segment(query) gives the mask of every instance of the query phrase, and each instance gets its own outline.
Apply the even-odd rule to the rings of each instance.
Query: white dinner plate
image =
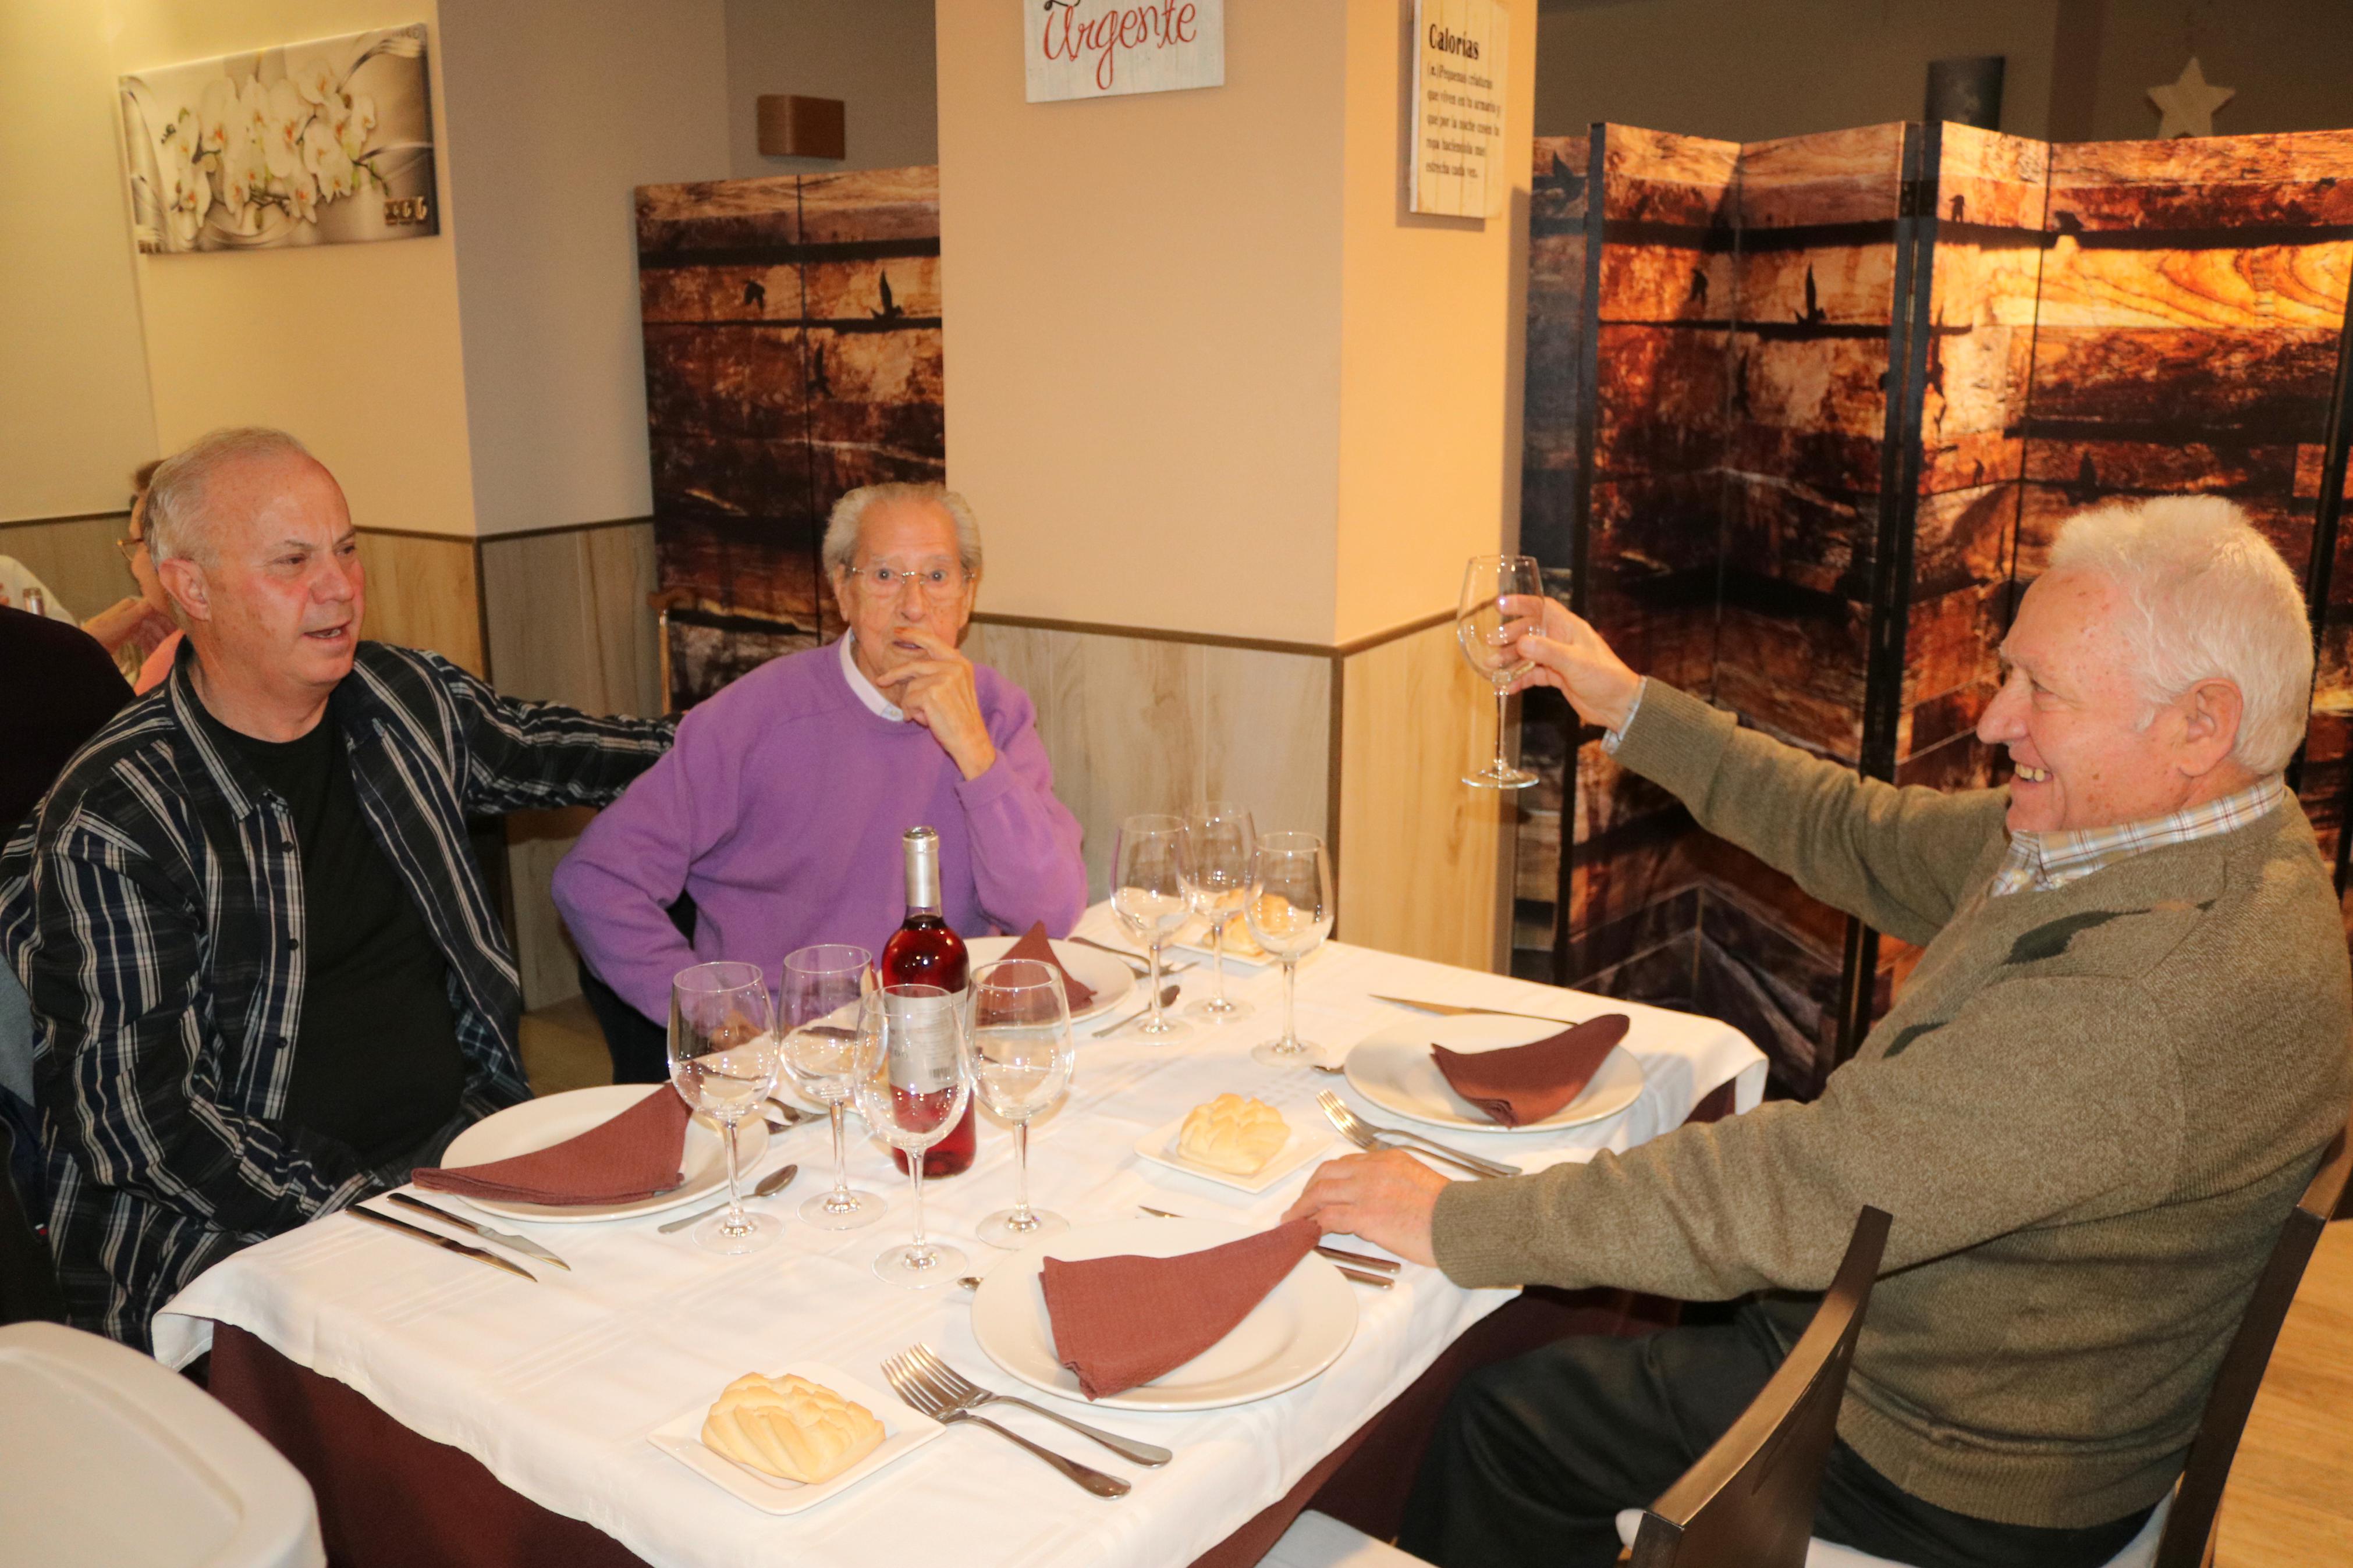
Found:
[[[699,1437],[715,1396],[688,1407],[649,1433],[649,1442],[738,1499],[770,1514],[784,1515],[800,1512],[850,1487],[944,1433],[944,1426],[827,1363],[803,1361],[767,1374],[776,1379],[793,1373],[827,1387],[872,1413],[884,1427],[885,1440],[864,1458],[839,1475],[815,1485],[787,1480],[745,1467],[703,1446]]]
[[[1443,1127],[1491,1132],[1543,1133],[1594,1122],[1619,1114],[1635,1102],[1647,1083],[1640,1063],[1621,1046],[1613,1048],[1579,1095],[1547,1119],[1516,1127],[1502,1126],[1456,1093],[1438,1068],[1430,1050],[1433,1043],[1467,1054],[1532,1043],[1559,1032],[1566,1026],[1530,1018],[1471,1015],[1453,1017],[1418,1016],[1390,1020],[1356,1045],[1345,1062],[1347,1081],[1374,1104],[1409,1119]]]
[[[1253,1194],[1262,1193],[1331,1149],[1333,1138],[1320,1120],[1307,1128],[1287,1115],[1288,1141],[1263,1167],[1250,1175],[1242,1175],[1194,1162],[1179,1152],[1176,1145],[1187,1118],[1180,1117],[1144,1135],[1134,1145],[1137,1153],[1147,1160],[1190,1175]]]
[[[1094,1017],[1118,1004],[1135,984],[1134,973],[1114,955],[1062,940],[1050,942],[1058,962],[1071,976],[1092,990],[1094,995],[1084,1010],[1073,1009],[1072,1021]],[[1018,938],[995,936],[968,939],[965,945],[971,968],[1004,958]]]
[[[1336,1360],[1354,1337],[1357,1310],[1350,1285],[1327,1260],[1310,1253],[1224,1340],[1150,1384],[1092,1402],[1096,1406],[1145,1411],[1191,1411],[1240,1404],[1273,1395],[1307,1382]],[[1075,1375],[1058,1358],[1039,1279],[1047,1257],[1071,1261],[1127,1254],[1166,1258],[1245,1238],[1254,1231],[1229,1224],[1199,1219],[1142,1218],[1083,1226],[1039,1242],[998,1264],[977,1287],[971,1310],[974,1332],[982,1350],[1008,1374],[1045,1392],[1086,1403]]]
[[[501,1110],[466,1129],[449,1144],[440,1162],[445,1168],[484,1163],[537,1151],[575,1137],[629,1109],[650,1092],[676,1093],[670,1085],[623,1084],[583,1089],[530,1100]],[[725,1155],[717,1123],[698,1113],[689,1125],[681,1157],[685,1183],[670,1192],[621,1205],[557,1206],[523,1204],[444,1193],[486,1213],[539,1223],[577,1223],[628,1218],[662,1212],[725,1189]],[[738,1151],[747,1194],[752,1173],[767,1148],[765,1121],[748,1116],[738,1126]]]

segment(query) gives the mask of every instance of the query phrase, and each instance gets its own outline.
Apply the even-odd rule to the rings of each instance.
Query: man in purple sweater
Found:
[[[1052,935],[1067,934],[1087,902],[1079,825],[1053,795],[1051,773],[1026,693],[994,670],[974,666],[956,647],[973,608],[983,560],[978,528],[964,499],[938,485],[885,484],[852,490],[831,511],[821,556],[849,631],[838,643],[776,658],[686,714],[673,748],[596,820],[554,873],[554,898],[592,971],[648,1020],[667,1017],[673,973],[701,959],[756,962],[775,976],[786,953],[812,942],[851,942],[877,952],[903,919],[902,833],[921,824],[939,831],[945,919],[966,937],[1045,922]],[[691,943],[666,912],[685,892],[699,915]],[[616,1049],[617,1076],[660,1078],[663,1064],[629,1062]]]

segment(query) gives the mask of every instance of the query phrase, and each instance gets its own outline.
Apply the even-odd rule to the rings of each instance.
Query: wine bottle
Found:
[[[903,837],[906,919],[883,946],[878,967],[882,984],[918,984],[934,985],[959,996],[967,983],[968,961],[965,943],[944,919],[937,833],[928,826],[909,829]],[[955,1129],[923,1153],[925,1179],[959,1174],[971,1167],[976,1149],[976,1096]],[[892,1151],[901,1171],[908,1168],[905,1152]]]

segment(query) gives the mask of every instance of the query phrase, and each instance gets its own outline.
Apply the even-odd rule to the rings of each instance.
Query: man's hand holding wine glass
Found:
[[[1613,731],[1623,727],[1640,693],[1642,678],[1616,655],[1588,623],[1552,599],[1517,595],[1505,600],[1505,632],[1516,638],[1519,654],[1532,661],[1531,668],[1515,679],[1507,690],[1515,693],[1539,685],[1561,689],[1584,721]]]

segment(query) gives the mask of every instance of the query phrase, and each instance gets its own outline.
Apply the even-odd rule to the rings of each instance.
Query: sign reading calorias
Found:
[[[1025,14],[1027,101],[1037,102],[1223,85],[1223,0],[1017,0]]]
[[[1416,0],[1412,133],[1409,182],[1410,211],[1481,218],[1501,216],[1511,183],[1510,173],[1502,166],[1509,15],[1493,0]]]

